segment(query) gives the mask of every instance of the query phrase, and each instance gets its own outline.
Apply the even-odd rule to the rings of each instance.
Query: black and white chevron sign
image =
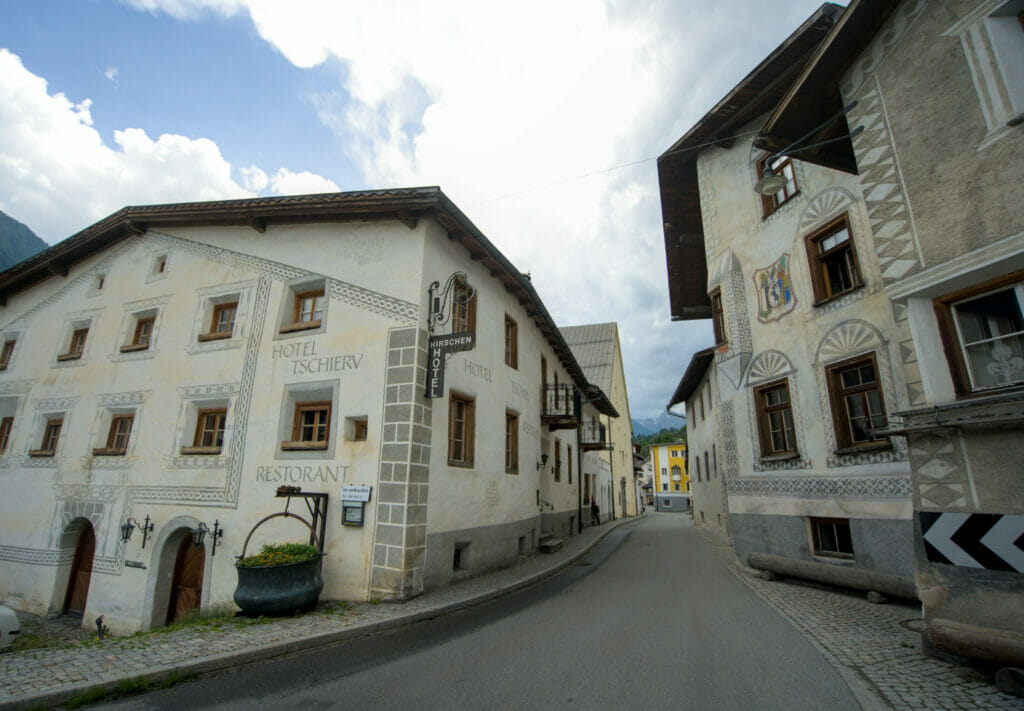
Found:
[[[1024,573],[1024,515],[918,512],[928,561],[966,567]]]

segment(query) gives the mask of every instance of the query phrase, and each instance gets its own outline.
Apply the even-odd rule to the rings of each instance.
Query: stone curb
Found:
[[[486,602],[529,586],[575,563],[619,526],[641,520],[642,515],[604,523],[602,532],[574,554],[528,577],[523,578],[503,587],[499,587],[425,610],[367,623],[357,624],[338,630],[265,644],[242,651],[207,656],[173,666],[157,666],[146,672],[97,682],[80,682],[57,689],[0,701],[0,711],[18,711],[62,705],[73,697],[95,688],[111,691],[120,683],[130,680],[144,680],[154,685],[174,676],[184,677],[206,675],[231,668],[297,652],[328,646],[353,638],[361,637],[430,619]],[[550,555],[538,552],[533,555]]]

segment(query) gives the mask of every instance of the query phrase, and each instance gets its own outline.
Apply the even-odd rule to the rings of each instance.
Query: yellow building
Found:
[[[654,503],[656,511],[686,511],[690,509],[690,483],[687,462],[687,446],[685,442],[651,445],[650,455],[653,467]]]

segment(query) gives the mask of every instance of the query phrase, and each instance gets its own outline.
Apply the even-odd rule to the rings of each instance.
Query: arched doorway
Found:
[[[63,612],[69,616],[82,618],[85,610],[92,569],[95,546],[95,536],[92,524],[87,522],[79,534],[77,542],[63,607]]]
[[[184,535],[178,546],[166,619],[166,624],[170,624],[200,609],[205,561],[205,546],[195,546],[191,535]]]

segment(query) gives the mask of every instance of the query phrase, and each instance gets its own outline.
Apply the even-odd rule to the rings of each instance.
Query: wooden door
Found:
[[[205,559],[205,547],[194,545],[191,532],[182,539],[178,547],[166,622],[170,624],[200,609]]]
[[[79,535],[64,604],[64,612],[71,616],[82,617],[85,610],[91,575],[95,546],[95,535],[91,524],[86,524],[85,528]]]

